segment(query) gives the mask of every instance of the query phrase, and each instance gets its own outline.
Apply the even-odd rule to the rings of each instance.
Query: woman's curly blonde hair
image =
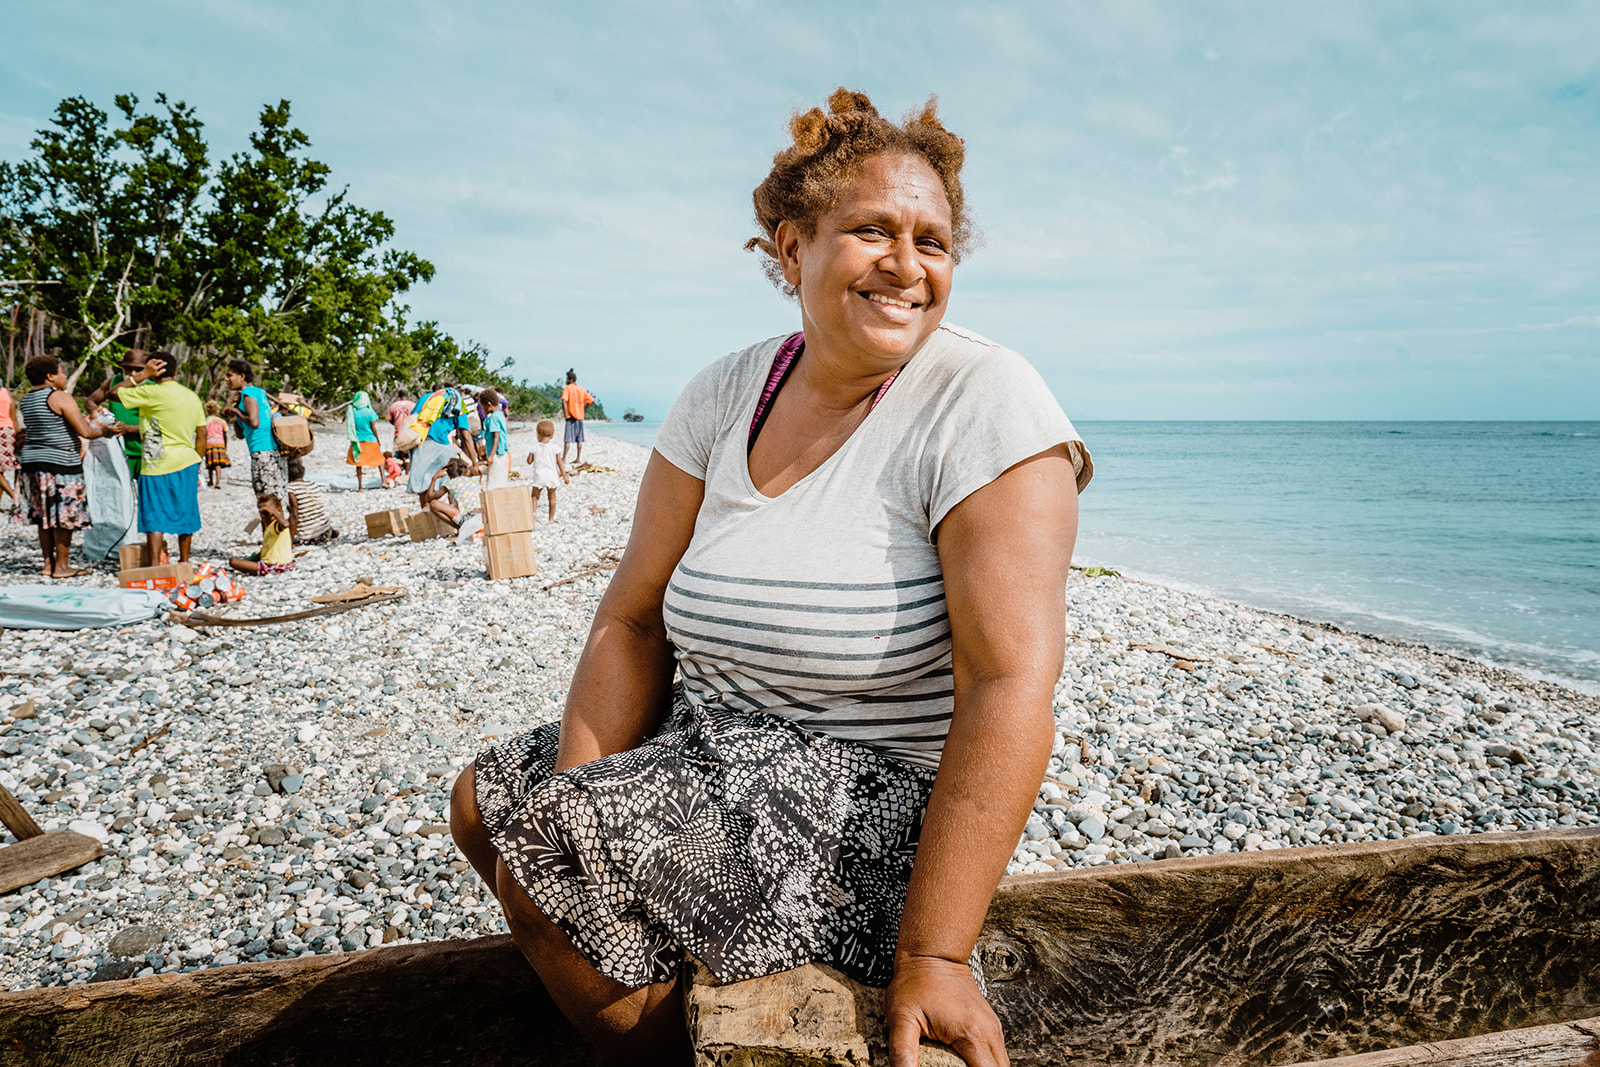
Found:
[[[793,143],[776,154],[771,172],[753,192],[755,219],[765,235],[749,239],[744,248],[765,253],[764,270],[771,281],[791,297],[796,290],[784,280],[774,239],[778,222],[788,220],[807,239],[814,237],[819,219],[836,205],[846,183],[865,159],[887,153],[902,153],[922,157],[938,175],[950,204],[952,229],[952,261],[957,262],[973,247],[975,232],[967,212],[960,177],[965,151],[962,139],[944,127],[937,116],[937,98],[931,95],[921,109],[909,112],[899,126],[883,117],[865,94],[840,87],[829,96],[827,114],[820,107],[795,113],[788,124]]]

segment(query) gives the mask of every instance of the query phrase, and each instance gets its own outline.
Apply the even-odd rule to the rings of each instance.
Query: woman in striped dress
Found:
[[[74,531],[91,526],[82,462],[81,439],[114,435],[129,428],[120,423],[108,429],[86,420],[67,389],[67,377],[56,358],[46,356],[29,359],[24,370],[31,388],[16,406],[25,430],[24,442],[18,452],[23,508],[13,521],[37,526],[43,561],[42,574],[57,579],[77,577],[91,573],[88,569],[70,567],[68,560]]]
[[[1055,737],[1052,696],[1064,657],[1065,595],[1080,490],[1091,474],[1088,452],[1038,374],[1014,352],[943,321],[956,263],[970,240],[960,178],[963,143],[939,124],[932,101],[900,126],[882,118],[864,95],[843,91],[791,123],[793,139],[753,197],[770,275],[799,303],[799,327],[717,361],[690,381],[661,428],[641,485],[629,545],[599,606],[560,721],[492,747],[457,782],[451,813],[454,839],[500,900],[513,936],[565,1013],[618,1063],[688,1063],[679,978],[687,954],[725,983],[822,961],[867,984],[885,985],[892,1064],[912,1067],[923,1034],[951,1045],[974,1067],[1005,1065],[1004,1041],[971,959],[987,906],[1031,811]]]

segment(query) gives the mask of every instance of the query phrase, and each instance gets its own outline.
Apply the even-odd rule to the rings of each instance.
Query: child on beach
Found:
[[[220,405],[215,401],[208,401],[205,405],[206,420],[204,424],[205,442],[204,460],[209,484],[212,489],[222,489],[222,470],[231,466],[227,445],[227,424],[220,416]]]
[[[242,572],[264,576],[286,573],[295,569],[295,558],[289,521],[284,514],[282,503],[275,494],[264,493],[257,496],[258,511],[263,537],[262,549],[247,558],[233,557],[230,561],[230,566]]]
[[[306,479],[302,458],[295,457],[288,460],[288,469],[290,481],[288,485],[290,530],[294,543],[304,545],[322,544],[338,537],[340,532],[332,528],[321,499],[320,487]]]
[[[384,453],[383,480],[383,488],[388,489],[396,486],[404,473],[401,465],[391,450]]]
[[[443,471],[436,475],[426,498],[429,511],[457,531],[456,543],[460,544],[470,540],[482,524],[480,482],[472,475],[472,466],[464,460],[457,458],[449,461]]]
[[[484,437],[484,454],[487,458],[488,467],[485,479],[485,489],[492,490],[505,487],[509,484],[509,429],[502,410],[500,393],[493,389],[486,389],[480,394],[479,401],[485,413],[483,417]]]
[[[553,441],[555,426],[551,419],[541,419],[536,426],[537,442],[525,461],[534,467],[530,485],[536,505],[540,489],[546,490],[548,498],[548,517],[550,522],[556,522],[555,508],[557,480],[570,484],[561,453]]]

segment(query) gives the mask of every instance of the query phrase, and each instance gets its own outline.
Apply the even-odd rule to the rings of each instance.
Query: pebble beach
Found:
[[[625,542],[648,449],[608,438],[595,426],[583,457],[595,466],[558,491],[558,524],[537,517],[537,576],[489,582],[479,546],[365,536],[364,514],[415,503],[403,490],[324,491],[324,503],[342,537],[304,552],[290,575],[241,579],[249,594],[227,614],[261,616],[307,610],[312,596],[347,589],[361,579],[406,590],[404,599],[297,622],[249,628],[191,628],[162,620],[108,630],[0,632],[0,780],[46,830],[73,828],[105,842],[100,860],[0,897],[0,986],[12,990],[505,931],[496,904],[453,847],[445,821],[453,777],[495,737],[557,719],[591,616]],[[1056,691],[1057,742],[1043,787],[1009,870],[1031,873],[1204,854],[1419,836],[1600,824],[1600,698],[1450,655],[1105,574],[1078,573],[1068,587],[1066,664]],[[196,562],[249,553],[260,544],[243,530],[255,512],[243,447],[237,441],[223,490],[202,490]],[[41,581],[35,531],[0,524],[0,584]],[[325,427],[310,471],[342,472],[339,434]],[[63,585],[115,586],[115,560]],[[513,432],[514,471],[533,435]]]

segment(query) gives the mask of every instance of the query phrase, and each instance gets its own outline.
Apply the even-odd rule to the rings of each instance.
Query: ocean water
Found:
[[[1127,575],[1367,632],[1415,640],[1600,693],[1600,422],[1081,422],[1078,427],[1095,457],[1096,477],[1083,496],[1076,563],[1111,567]],[[594,431],[649,446],[660,423],[596,425]]]

